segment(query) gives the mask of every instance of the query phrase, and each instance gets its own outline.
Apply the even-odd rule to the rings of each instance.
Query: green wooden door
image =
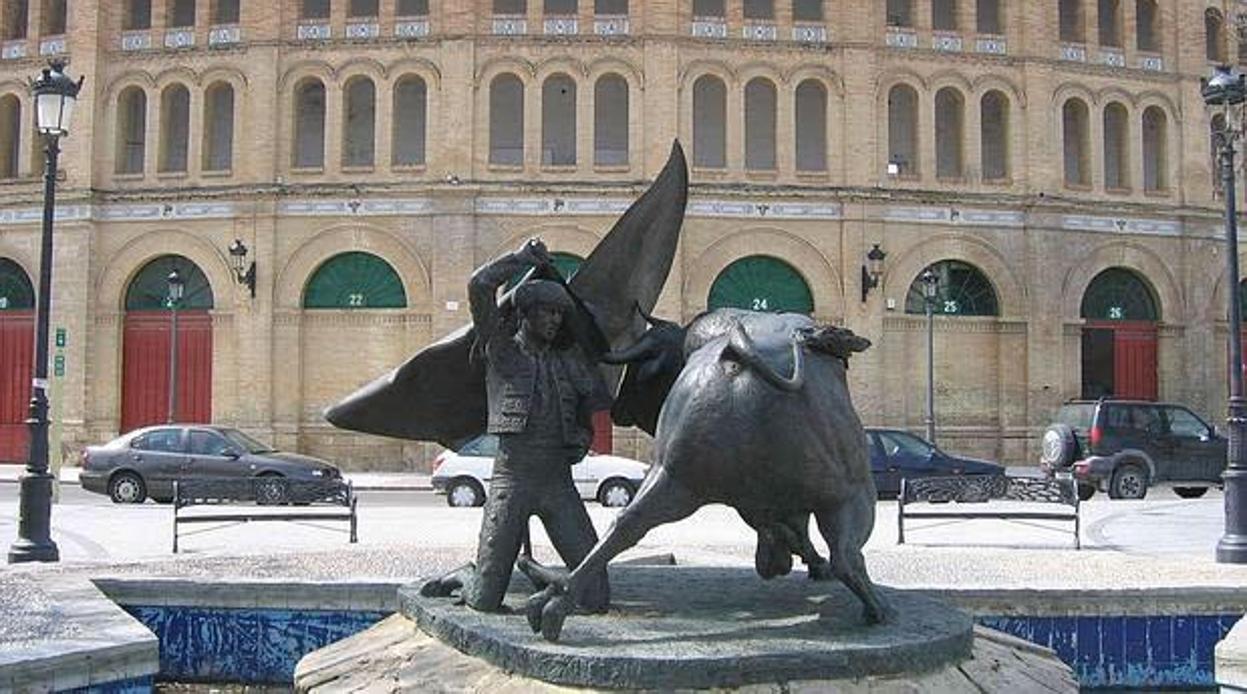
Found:
[[[406,308],[407,300],[401,280],[389,263],[377,256],[363,252],[347,252],[332,257],[319,267],[308,282],[305,291],[303,305],[305,309],[331,309]]]
[[[812,313],[814,309],[812,294],[803,277],[790,265],[778,259],[767,256],[750,256],[738,260],[729,265],[714,281],[708,297],[708,308],[713,309],[728,307],[759,311],[776,312]]]

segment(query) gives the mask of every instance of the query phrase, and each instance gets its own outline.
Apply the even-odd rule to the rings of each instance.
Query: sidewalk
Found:
[[[344,477],[353,482],[356,491],[423,491],[432,489],[429,475],[421,473],[357,472],[344,472]],[[25,469],[25,465],[15,464],[2,464],[0,468],[0,484],[16,484]],[[65,467],[60,470],[59,479],[64,484],[78,484],[79,467]]]

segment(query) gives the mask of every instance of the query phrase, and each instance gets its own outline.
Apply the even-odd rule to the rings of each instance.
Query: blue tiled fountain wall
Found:
[[[390,612],[339,610],[223,608],[124,605],[124,609],[150,629],[159,639],[160,670],[157,679],[167,681],[291,685],[297,661],[308,653],[360,632],[389,616]]]
[[[160,640],[160,680],[179,681],[291,684],[295,665],[304,655],[366,629],[391,614],[383,611],[223,608],[128,605],[124,608],[148,627]],[[1053,649],[1062,660],[1071,665],[1084,688],[1213,687],[1214,648],[1242,615],[1141,616],[977,616],[977,623]]]
[[[1214,683],[1214,647],[1243,615],[1235,615],[1038,617],[1034,616],[978,616],[975,621],[983,625],[1052,649],[1066,663],[1072,666],[1082,686],[1087,688],[1184,687],[1212,687]]]

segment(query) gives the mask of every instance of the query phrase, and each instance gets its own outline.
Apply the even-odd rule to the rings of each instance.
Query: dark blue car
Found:
[[[903,430],[867,427],[866,432],[870,442],[872,474],[880,497],[892,498],[899,494],[901,478],[915,479],[920,477],[960,475],[1005,475],[1005,467],[995,463],[948,454],[921,438]]]

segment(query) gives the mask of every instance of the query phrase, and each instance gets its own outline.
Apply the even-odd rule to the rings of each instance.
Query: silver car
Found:
[[[142,428],[127,433],[103,445],[87,447],[82,454],[80,484],[87,491],[109,495],[115,503],[140,503],[150,496],[156,502],[167,503],[173,499],[173,482],[181,479],[265,476],[298,480],[340,479],[340,469],[327,462],[310,456],[276,451],[236,429],[210,425],[172,424]]]

